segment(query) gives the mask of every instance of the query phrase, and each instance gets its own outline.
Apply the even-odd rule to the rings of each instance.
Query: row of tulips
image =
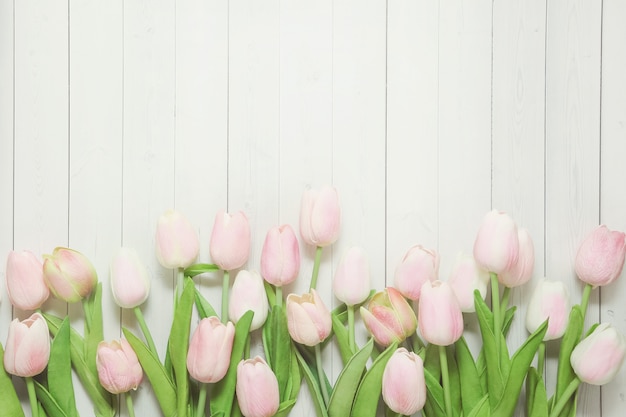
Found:
[[[584,318],[592,289],[612,283],[621,273],[626,253],[626,235],[599,225],[582,243],[576,257],[575,271],[586,287],[580,304],[572,305],[563,282],[540,279],[527,307],[528,339],[511,355],[505,339],[516,309],[508,306],[511,291],[531,280],[535,262],[532,238],[505,213],[489,211],[477,233],[472,256],[459,257],[447,282],[439,279],[439,254],[418,244],[408,250],[396,270],[392,285],[378,292],[371,290],[367,257],[359,247],[350,248],[341,259],[333,277],[333,292],[342,305],[330,312],[316,288],[322,250],[337,240],[340,228],[340,205],[335,188],[305,191],[300,212],[300,238],[316,249],[309,293],[283,295],[282,288],[300,276],[299,241],[291,225],[281,225],[268,230],[262,249],[260,272],[244,269],[250,250],[250,228],[245,214],[220,212],[216,216],[210,243],[211,264],[198,264],[199,241],[193,226],[179,211],[169,210],[160,217],[156,230],[156,256],[162,266],[176,271],[178,278],[170,336],[164,355],[160,355],[140,309],[150,293],[150,276],[135,250],[122,247],[110,265],[112,297],[121,308],[133,310],[143,337],[123,328],[124,338],[108,342],[104,340],[101,289],[95,269],[84,255],[69,248],[58,248],[41,260],[28,251],[10,252],[7,262],[7,286],[10,302],[20,310],[35,311],[27,320],[11,322],[0,374],[0,417],[24,415],[9,374],[25,378],[33,416],[77,416],[72,379],[72,367],[90,396],[96,416],[115,416],[117,395],[123,396],[129,415],[134,416],[131,392],[148,376],[164,416],[287,416],[296,402],[303,378],[308,385],[318,417],[376,416],[381,395],[387,415],[411,415],[421,410],[425,416],[454,417],[510,416],[514,412],[525,382],[527,416],[574,416],[577,390],[581,382],[599,385],[609,382],[617,373],[626,353],[626,339],[607,323],[584,330]],[[50,294],[69,303],[82,301],[85,327],[81,335],[68,321],[40,310]],[[223,273],[221,314],[201,295],[192,278],[201,273]],[[544,377],[545,343],[562,338],[554,396],[548,398]],[[345,366],[335,382],[325,376],[321,351],[331,339],[336,342]],[[477,314],[483,343],[478,357],[473,356],[463,336],[464,314]],[[358,311],[371,337],[362,347],[355,339],[355,315]],[[250,358],[250,333],[260,330],[265,354]],[[191,324],[194,307],[200,319],[195,327]],[[231,288],[230,272],[237,273]],[[490,306],[484,300],[491,289]]]

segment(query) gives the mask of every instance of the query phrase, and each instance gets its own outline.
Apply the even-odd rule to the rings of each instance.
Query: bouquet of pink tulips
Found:
[[[156,225],[156,256],[163,267],[177,271],[178,279],[168,345],[156,347],[140,308],[150,293],[150,278],[135,249],[121,247],[113,256],[110,271],[112,295],[119,308],[132,309],[142,332],[139,336],[124,327],[122,339],[106,341],[103,334],[102,291],[93,265],[78,251],[59,247],[41,260],[29,251],[9,253],[6,274],[9,300],[19,310],[34,311],[28,319],[12,321],[4,350],[0,347],[0,417],[17,417],[25,415],[10,375],[25,378],[32,416],[78,417],[71,374],[75,373],[91,399],[96,417],[112,417],[121,398],[130,415],[134,417],[132,393],[147,376],[164,417],[238,416],[255,417],[287,416],[299,397],[300,387],[306,382],[318,417],[373,417],[382,412],[387,416],[411,415],[421,411],[425,417],[511,417],[525,388],[525,409],[528,416],[570,417],[576,414],[576,397],[580,383],[603,385],[617,374],[626,353],[626,339],[607,323],[584,329],[584,319],[591,291],[598,286],[608,285],[621,274],[626,252],[626,234],[600,226],[583,241],[576,256],[575,271],[586,286],[580,303],[572,306],[563,282],[540,280],[529,302],[525,322],[530,336],[514,353],[509,351],[506,337],[516,310],[508,305],[511,291],[531,280],[535,254],[530,236],[505,213],[489,211],[477,233],[472,256],[460,257],[448,282],[438,280],[439,254],[420,245],[409,248],[395,272],[394,285],[377,292],[371,289],[367,257],[357,246],[345,252],[333,276],[333,292],[342,305],[331,312],[316,289],[322,251],[338,239],[340,227],[340,209],[337,191],[331,187],[305,191],[300,214],[300,238],[316,249],[308,293],[283,295],[282,288],[300,276],[300,243],[291,225],[279,225],[267,231],[258,272],[244,269],[250,250],[250,228],[245,214],[220,212],[216,216],[210,244],[211,264],[195,264],[199,249],[198,236],[189,221],[177,210],[166,211]],[[70,303],[82,301],[85,328],[80,332],[66,319],[40,310],[50,295]],[[223,275],[220,313],[202,296],[193,277],[206,272]],[[551,397],[544,381],[545,342],[561,338],[556,384]],[[334,382],[325,375],[321,353],[328,343],[335,342],[344,366]],[[474,357],[463,335],[464,314],[476,314],[482,339],[481,351]],[[358,312],[371,337],[359,347],[355,335],[355,316]],[[250,358],[250,333],[259,330],[264,354]],[[192,324],[194,309],[200,320]],[[490,303],[484,302],[490,288]],[[236,272],[232,288],[230,274]]]

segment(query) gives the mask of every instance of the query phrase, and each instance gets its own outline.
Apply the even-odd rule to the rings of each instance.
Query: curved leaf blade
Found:
[[[377,357],[372,366],[366,373],[361,382],[358,388],[352,411],[352,415],[362,417],[375,417],[378,402],[380,397],[382,386],[382,376],[385,367],[388,361],[397,348],[397,343],[394,342],[382,353]]]

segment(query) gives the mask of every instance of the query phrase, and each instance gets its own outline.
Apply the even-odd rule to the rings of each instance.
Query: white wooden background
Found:
[[[202,238],[200,261],[209,262],[208,244],[215,213],[221,208],[246,211],[251,223],[253,243],[247,268],[259,268],[260,250],[268,227],[283,223],[297,224],[301,193],[307,185],[333,184],[338,188],[343,212],[341,238],[324,256],[319,288],[331,304],[331,276],[343,250],[354,244],[363,246],[370,258],[373,285],[380,289],[392,281],[395,266],[407,248],[418,243],[438,250],[442,256],[441,275],[445,279],[459,250],[469,252],[481,218],[491,207],[508,210],[520,225],[529,229],[536,247],[535,279],[545,276],[566,281],[576,302],[582,291],[571,263],[580,240],[599,223],[626,231],[626,47],[626,2],[619,0],[333,0],[113,0],[0,0],[0,253],[28,248],[38,254],[50,253],[55,246],[70,246],[86,254],[96,265],[104,285],[105,337],[119,338],[121,323],[135,329],[133,317],[115,307],[108,286],[108,263],[119,245],[136,247],[151,271],[153,290],[144,310],[160,349],[164,350],[171,310],[173,274],[159,266],[153,253],[156,217],[173,206],[188,214]],[[625,371],[603,389],[584,387],[579,400],[579,416],[622,416],[626,379]],[[593,296],[588,321],[610,321],[626,334],[625,278]],[[12,309],[3,286],[0,308],[0,340],[5,341],[9,321],[26,313]],[[148,384],[134,396],[139,416],[159,415]],[[219,277],[206,276],[198,282],[207,296],[219,306]],[[304,249],[301,278],[292,291],[306,290],[314,252]],[[525,337],[522,307],[509,340],[514,347]],[[335,378],[341,367],[335,352],[325,352],[328,370]],[[293,415],[315,415],[305,392]],[[534,285],[514,290],[513,303],[522,305]],[[81,413],[91,415],[87,397],[77,388]],[[50,300],[44,308],[64,314],[67,306]],[[73,322],[80,326],[81,308],[69,306]],[[548,363],[548,384],[554,384],[554,359]]]

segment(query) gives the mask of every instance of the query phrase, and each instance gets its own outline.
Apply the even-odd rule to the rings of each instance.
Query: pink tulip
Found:
[[[159,262],[164,268],[172,269],[185,268],[189,266],[196,260],[199,250],[199,240],[197,232],[189,221],[180,211],[174,210],[168,210],[159,217],[157,224],[155,244],[156,242],[156,255]]]
[[[34,310],[40,307],[49,297],[49,290],[44,280],[42,263],[32,252],[26,251],[17,252],[12,250],[8,256],[6,270],[6,282],[9,299],[12,305],[22,310]]]
[[[458,301],[462,312],[475,312],[474,295],[474,291],[478,290],[482,298],[485,298],[490,277],[488,271],[477,264],[473,257],[469,256],[463,256],[458,258],[457,262],[450,276],[448,282],[454,293]]]
[[[235,332],[235,328],[232,322],[224,324],[215,316],[211,317],[202,319],[193,334],[189,346],[187,361],[187,368],[191,376],[198,381],[206,383],[213,383],[219,381],[225,376],[229,366]]]
[[[509,269],[517,262],[519,249],[519,241],[517,227],[512,218],[508,214],[495,210],[491,210],[484,218],[476,237],[473,252],[474,257],[479,265],[491,272],[498,274]]]
[[[78,301],[89,295],[97,283],[97,274],[92,264],[84,255],[77,251],[71,249],[56,247],[51,255],[44,255],[43,272],[44,270],[44,278],[47,284],[54,296],[70,303]]]
[[[282,226],[274,227],[269,230],[266,236],[261,255],[261,274],[266,281],[276,286],[282,286],[293,282],[298,276],[300,265],[300,257],[299,244],[294,231],[290,225],[283,225]]]
[[[343,257],[337,268],[333,282],[333,291],[336,297],[347,305],[354,305],[359,304],[366,300],[370,292],[370,278],[369,265],[365,254],[361,248],[355,247],[351,247]]]
[[[40,374],[46,367],[48,363],[50,354],[50,347],[49,330],[46,322],[42,315],[38,313],[34,313],[27,319],[21,322],[16,318],[10,323],[4,358],[4,369],[10,374],[22,377],[31,377]]]
[[[118,394],[127,392],[131,390],[136,390],[143,378],[143,371],[136,354],[128,342],[124,339],[107,342],[103,341],[98,344],[96,356],[96,365],[100,384],[109,392],[113,394]]]
[[[246,262],[248,258],[250,250],[250,228],[248,220],[245,214],[241,211],[234,214],[229,214],[222,210],[216,215],[210,243],[210,254],[213,261],[222,269],[228,271],[242,267]]]
[[[427,249],[420,245],[416,245],[409,249],[396,269],[394,279],[394,285],[405,297],[414,301],[419,299],[421,288],[424,282],[436,280],[438,276],[439,262],[439,256],[436,251]]]
[[[338,237],[340,226],[340,209],[337,190],[334,187],[326,186],[318,190],[308,189],[305,191],[302,198],[300,216],[300,235],[307,244],[320,247],[324,247],[330,245],[336,241]]]
[[[537,285],[530,299],[527,307],[526,322],[526,328],[531,333],[535,332],[543,323],[548,318],[548,328],[543,341],[559,339],[564,333],[568,324],[571,305],[567,288],[562,281],[549,281],[544,278]]]
[[[261,276],[255,271],[240,270],[237,274],[230,293],[229,312],[230,319],[235,323],[248,311],[253,311],[254,314],[250,329],[251,331],[262,327],[266,320],[268,315],[269,305]]]
[[[270,417],[275,415],[278,410],[280,400],[278,382],[276,377],[265,361],[261,357],[257,356],[254,358],[240,361],[237,367],[236,395],[241,412],[246,417]]]
[[[456,342],[461,336],[463,332],[463,317],[460,307],[452,289],[447,282],[436,281],[432,282],[428,281],[423,284],[419,305],[418,314],[419,328],[424,339],[430,343],[440,346],[447,346]]]
[[[366,327],[377,343],[383,346],[387,346],[394,342],[400,342],[404,340],[415,332],[417,325],[417,320],[413,310],[407,301],[397,289],[389,287],[384,290],[375,294],[367,304],[367,308],[363,307],[360,308],[361,316]]]
[[[399,348],[392,355],[385,367],[382,379],[382,394],[384,402],[393,411],[398,414],[405,415],[412,415],[423,408],[426,400],[426,386],[424,372],[423,362],[421,358],[413,352],[409,352],[404,348]]]
[[[332,326],[331,316],[329,311],[315,290],[311,288],[311,291],[300,296],[293,294],[289,294],[286,303],[286,307],[288,330],[293,340],[298,343],[310,346],[314,346],[326,339],[330,333]]]
[[[621,274],[624,263],[626,252],[626,234],[622,232],[609,230],[605,225],[599,226],[587,236],[581,245],[577,253],[575,261],[575,269],[578,276],[582,281],[595,287],[607,285],[614,281]]]
[[[533,274],[535,256],[534,255],[534,246],[531,238],[526,229],[519,229],[518,234],[519,249],[517,262],[512,265],[510,269],[504,271],[498,275],[498,281],[507,287],[511,288],[523,285],[531,279]]]
[[[626,352],[626,341],[623,335],[619,333],[609,323],[605,323],[599,325],[591,334],[580,342],[574,349],[570,358],[571,365],[574,371],[580,380],[589,384],[596,385],[602,385],[607,383],[612,380],[619,370],[624,360]]]
[[[113,259],[110,270],[111,287],[114,300],[119,307],[132,309],[140,305],[147,299],[150,289],[150,281],[147,270],[141,261],[135,249],[131,248],[121,248]]]

